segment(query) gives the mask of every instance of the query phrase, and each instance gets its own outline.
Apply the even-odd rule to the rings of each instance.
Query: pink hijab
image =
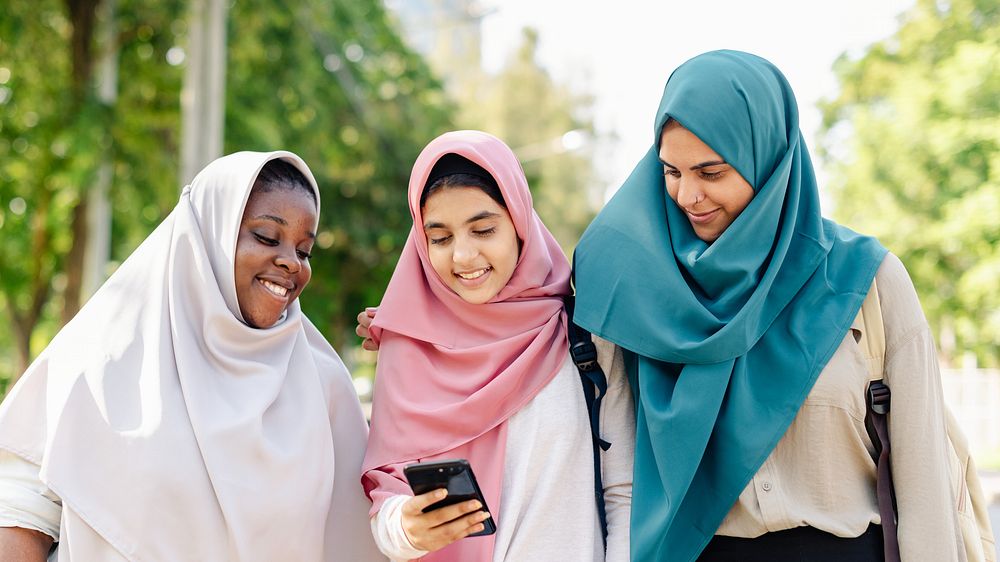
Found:
[[[557,374],[568,354],[567,321],[562,298],[569,294],[570,265],[558,244],[533,209],[526,178],[513,152],[501,140],[480,131],[455,131],[437,137],[419,154],[410,177],[408,197],[414,224],[372,326],[372,337],[380,344],[370,438],[361,479],[377,513],[385,499],[396,494],[411,494],[401,468],[412,462],[445,458],[468,458],[494,517],[499,514],[506,439],[506,420],[527,403]],[[496,179],[522,245],[517,265],[509,282],[489,303],[468,304],[441,281],[429,261],[419,200],[431,169],[444,154],[458,154],[484,168]],[[493,536],[463,539],[424,558],[428,560],[491,560]]]

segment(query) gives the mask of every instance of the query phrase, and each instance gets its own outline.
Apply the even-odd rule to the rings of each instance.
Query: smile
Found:
[[[689,211],[686,211],[690,221],[695,224],[701,224],[708,223],[716,217],[720,211],[718,208],[714,210],[706,213],[698,214],[693,213]]]
[[[474,280],[480,278],[492,269],[492,267],[487,267],[482,269],[471,272],[465,273],[456,273],[457,276],[463,279],[468,280]]]
[[[278,285],[269,281],[263,279],[259,279],[260,283],[267,291],[276,296],[284,298],[288,295],[290,289]]]

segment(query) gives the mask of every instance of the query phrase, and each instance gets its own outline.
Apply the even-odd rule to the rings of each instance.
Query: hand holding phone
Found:
[[[427,551],[438,550],[466,536],[478,536],[495,533],[496,528],[470,466],[464,459],[412,464],[404,468],[404,472],[416,496],[404,504],[402,510],[403,528],[414,547]]]

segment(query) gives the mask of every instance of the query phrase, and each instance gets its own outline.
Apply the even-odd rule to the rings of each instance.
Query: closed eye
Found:
[[[274,239],[266,237],[262,235],[257,233],[253,233],[254,237],[259,241],[264,244],[270,246],[276,246],[278,243],[278,241]]]
[[[450,235],[442,237],[434,238],[429,238],[431,244],[436,245],[440,245],[445,243],[453,237]]]
[[[297,255],[298,255],[300,259],[303,259],[307,260],[312,258],[312,254],[306,251],[302,250],[297,250]]]
[[[488,237],[496,232],[496,227],[489,227],[491,228],[480,230],[473,230],[473,232],[476,236],[483,237]]]

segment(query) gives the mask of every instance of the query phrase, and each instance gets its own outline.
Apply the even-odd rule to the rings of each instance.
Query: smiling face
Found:
[[[257,328],[273,327],[287,308],[299,295],[311,278],[310,255],[314,241],[318,215],[315,202],[307,193],[298,189],[278,189],[264,192],[255,185],[246,204],[237,242],[235,261],[235,276],[237,297],[241,314],[248,325]]]
[[[664,127],[661,137],[659,156],[664,168],[664,176],[668,195],[687,216],[697,236],[706,243],[712,243],[725,231],[746,207],[754,196],[754,191],[750,184],[718,154],[696,136],[675,121],[671,121]]]
[[[427,198],[422,210],[428,253],[432,266],[441,280],[465,301],[475,304],[486,303],[502,290],[513,275],[519,256],[518,238],[508,211],[478,187],[447,187],[436,191]]]

